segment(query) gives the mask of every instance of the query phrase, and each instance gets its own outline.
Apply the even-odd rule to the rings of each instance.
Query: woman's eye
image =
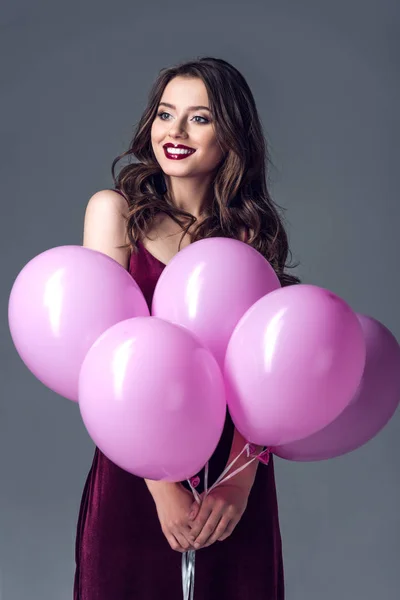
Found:
[[[208,123],[209,121],[208,119],[200,116],[196,116],[192,118],[197,119],[201,119],[204,121],[202,122]]]
[[[207,118],[197,115],[192,118],[194,119],[200,119],[203,121],[195,121],[200,124],[204,124],[209,123],[209,120]],[[162,117],[165,115],[170,116],[168,112],[163,111],[158,113],[158,117],[162,120],[166,120],[168,119]]]

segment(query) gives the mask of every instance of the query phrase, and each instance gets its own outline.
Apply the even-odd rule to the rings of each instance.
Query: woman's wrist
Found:
[[[243,470],[238,473],[227,482],[239,486],[250,493],[255,480],[259,461],[255,460],[248,456],[246,452],[241,452],[247,443],[246,439],[242,436],[235,427],[232,446],[227,466],[235,459],[237,459],[234,465],[230,470],[227,475],[238,469],[247,465]],[[255,446],[255,454],[262,452],[262,446]]]
[[[249,464],[241,471],[235,475],[229,480],[227,481],[227,485],[231,484],[241,488],[241,489],[249,494],[253,486],[258,468],[258,459]],[[243,466],[241,465],[236,465],[232,468],[232,472],[238,467]],[[249,463],[251,459],[247,459],[247,460],[243,462],[243,465]]]

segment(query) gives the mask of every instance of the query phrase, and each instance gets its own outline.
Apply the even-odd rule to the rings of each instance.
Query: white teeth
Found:
[[[190,154],[194,152],[194,150],[189,150],[177,148],[169,147],[166,149],[168,153],[175,154]]]

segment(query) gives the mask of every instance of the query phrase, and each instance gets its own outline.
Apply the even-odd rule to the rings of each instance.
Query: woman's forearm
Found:
[[[239,473],[234,476],[230,481],[230,482],[246,487],[250,491],[253,485],[256,475],[259,461],[255,460]],[[239,431],[235,428],[229,459],[227,464],[230,464],[242,451],[247,442],[247,440],[241,435]],[[173,487],[179,484],[165,481],[157,481],[149,479],[145,479],[145,482],[152,496],[169,489],[172,485]],[[247,453],[243,453],[230,471],[231,472],[250,462],[251,458],[247,457]],[[257,453],[262,452],[262,446],[257,446],[256,449]]]
[[[174,483],[169,482],[165,481],[160,481],[148,479],[144,479],[145,482],[149,490],[152,495],[160,490],[168,489],[172,486],[176,486],[176,484]]]
[[[230,480],[233,483],[246,487],[250,491],[253,485],[256,476],[259,460],[254,460],[253,462]],[[247,442],[247,440],[241,435],[239,431],[235,428],[228,464],[230,464],[242,451]],[[247,453],[243,453],[241,457],[236,462],[230,471],[230,473],[253,460],[247,456]],[[259,453],[262,451],[262,446],[256,446],[256,452]]]

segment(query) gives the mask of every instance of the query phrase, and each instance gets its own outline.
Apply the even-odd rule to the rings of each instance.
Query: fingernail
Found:
[[[194,519],[196,513],[194,511],[190,513],[189,517],[190,519]]]

